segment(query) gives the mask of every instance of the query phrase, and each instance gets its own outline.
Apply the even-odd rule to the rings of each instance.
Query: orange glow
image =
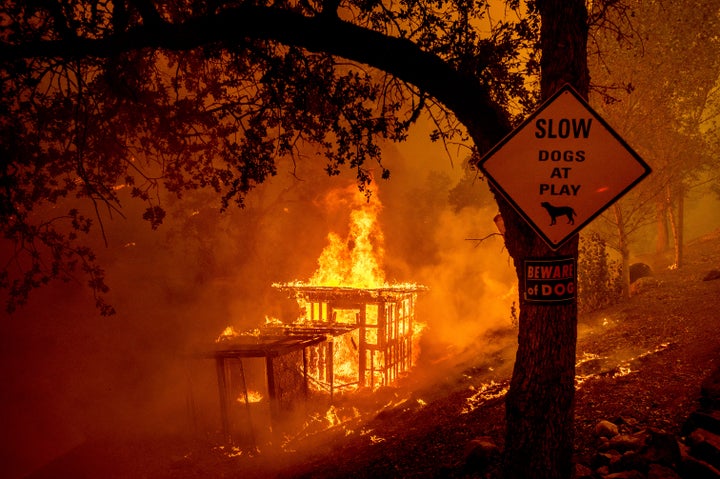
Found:
[[[237,397],[236,401],[240,403],[246,403],[244,402],[253,403],[260,403],[263,399],[263,395],[256,391],[248,390],[247,393],[247,397],[243,392]]]
[[[266,316],[265,319],[265,325],[268,326],[281,326],[283,325],[282,321],[276,318],[268,316]]]
[[[218,337],[216,340],[217,343],[236,337],[238,334],[234,329],[232,326],[227,326]]]
[[[426,325],[415,320],[415,303],[418,292],[427,288],[410,283],[387,285],[382,267],[384,256],[384,239],[378,219],[382,206],[376,191],[369,199],[353,185],[328,193],[323,200],[328,211],[339,205],[349,208],[349,222],[346,237],[331,231],[327,236],[327,243],[317,260],[317,268],[307,282],[275,283],[273,287],[292,291],[300,309],[299,317],[288,323],[272,317],[266,317],[264,326],[254,331],[261,335],[262,328],[283,329],[289,334],[308,334],[306,330],[326,335],[326,340],[307,349],[306,358],[310,388],[332,394],[356,390],[361,387],[374,388],[394,382],[415,363],[420,351],[419,337]],[[217,340],[233,339],[238,334],[229,326]],[[338,299],[338,295],[352,299]]]
[[[334,373],[335,379],[338,384],[350,384],[358,381],[359,370],[358,353],[358,331],[356,330],[335,338],[333,357]],[[353,384],[350,389],[355,389],[357,385]]]
[[[336,410],[334,406],[335,405],[331,405],[329,409],[326,411],[325,418],[330,426],[331,427],[332,427],[341,423],[341,421],[337,414]]]
[[[337,234],[332,232],[327,235],[328,243],[318,259],[318,268],[308,282],[309,285],[318,286],[366,288],[379,288],[385,284],[384,273],[381,268],[384,252],[383,246],[384,238],[380,229],[377,225],[377,217],[382,207],[376,193],[368,199],[353,184],[351,187],[333,192],[331,201],[339,194],[343,195],[353,208],[350,217],[350,228],[347,238],[343,239]]]

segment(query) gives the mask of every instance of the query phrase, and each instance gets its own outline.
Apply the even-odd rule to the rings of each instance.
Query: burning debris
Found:
[[[298,322],[288,325],[265,327],[269,331],[292,336],[317,333],[326,335],[329,341],[310,350],[310,374],[317,387],[333,395],[335,391],[347,389],[352,390],[365,387],[372,389],[393,383],[414,364],[417,352],[416,342],[423,325],[415,323],[415,308],[418,292],[424,289],[415,286],[392,287],[373,289],[287,285],[274,286],[293,295],[306,313]]]
[[[583,353],[576,363],[576,370],[575,383],[577,389],[586,381],[593,378],[600,377],[619,378],[633,373],[637,371],[639,365],[649,357],[662,352],[673,346],[672,343],[664,342],[652,349],[644,352],[636,356],[620,360],[606,356],[602,356],[592,353]]]
[[[503,398],[507,393],[509,389],[509,381],[502,381],[498,383],[492,380],[488,383],[484,383],[476,387],[471,387],[470,390],[475,392],[466,398],[466,406],[462,409],[461,414],[467,414],[472,412],[493,399]]]
[[[428,290],[423,286],[412,284],[387,284],[381,265],[383,257],[383,236],[377,225],[377,215],[381,206],[375,195],[370,200],[353,188],[349,235],[344,241],[335,233],[328,234],[328,243],[318,259],[318,268],[307,283],[298,281],[272,284],[273,288],[284,293],[297,303],[299,315],[290,321],[266,317],[265,324],[240,334],[229,325],[218,338],[212,356],[216,360],[224,435],[229,438],[231,427],[230,398],[237,397],[236,403],[245,404],[248,418],[254,404],[269,400],[271,422],[277,422],[284,411],[292,409],[295,400],[313,394],[325,394],[332,401],[335,394],[361,390],[372,390],[393,384],[411,369],[417,358],[419,337],[424,325],[416,319],[415,312],[418,293]],[[264,392],[249,391],[245,363],[252,360],[265,364]]]

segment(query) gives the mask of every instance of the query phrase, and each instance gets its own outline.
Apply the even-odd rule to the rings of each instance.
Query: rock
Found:
[[[720,467],[720,436],[708,431],[701,429],[697,429],[690,434],[688,441],[691,446],[690,452],[695,458],[709,463],[716,467]]]
[[[646,479],[646,477],[643,473],[633,470],[625,471],[613,473],[603,476],[603,479]]]
[[[683,434],[688,435],[693,431],[700,428],[720,435],[720,411],[715,410],[707,411],[699,411],[699,410],[691,413],[683,428]]]
[[[649,465],[649,461],[642,455],[634,451],[628,451],[620,457],[618,461],[610,466],[610,471],[614,472],[631,471],[640,471],[644,473],[647,472]]]
[[[494,443],[492,439],[486,436],[482,436],[468,442],[464,450],[465,467],[470,470],[479,471],[484,471],[495,461],[500,457],[500,448]]]
[[[647,479],[682,479],[674,470],[668,467],[658,464],[651,464],[648,470]]]
[[[650,463],[657,463],[669,467],[674,467],[681,462],[681,458],[680,447],[675,436],[672,434],[657,430],[650,430],[648,438],[646,442],[646,446],[641,455]]]
[[[703,279],[703,281],[710,281],[720,279],[720,270],[714,269],[710,271],[709,271]]]
[[[630,282],[633,283],[637,280],[644,277],[652,276],[653,272],[650,266],[644,263],[634,263],[629,266],[629,270]]]
[[[577,463],[575,466],[575,470],[574,479],[594,479],[593,471],[589,468],[581,464]]]
[[[690,455],[690,448],[686,446],[680,446],[681,458],[681,463],[678,469],[678,471],[683,478],[702,479],[720,479],[720,471],[711,465]]]
[[[638,451],[645,445],[649,435],[648,431],[642,430],[631,435],[624,434],[616,436],[611,439],[608,442],[606,447],[613,449],[621,453],[629,451]]]
[[[601,420],[595,427],[595,436],[600,437],[611,438],[616,436],[619,434],[619,430],[618,426],[607,420]]]
[[[591,466],[595,469],[599,469],[604,467],[609,468],[621,459],[621,454],[613,450],[611,450],[607,452],[600,452],[596,454],[593,458],[591,462]]]
[[[680,468],[681,477],[690,479],[720,479],[720,471],[711,465],[703,461],[696,459],[691,456],[688,456],[684,458]]]

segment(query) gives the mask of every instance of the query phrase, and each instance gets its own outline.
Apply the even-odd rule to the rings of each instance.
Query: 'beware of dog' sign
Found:
[[[577,93],[570,85],[566,85],[544,103],[516,129],[478,161],[478,166],[519,213],[554,250],[558,248],[650,173],[650,168]]]
[[[539,259],[528,259],[524,261],[524,278],[523,297],[527,302],[548,303],[558,303],[567,302],[575,299],[577,282],[576,263],[573,257],[565,258]]]

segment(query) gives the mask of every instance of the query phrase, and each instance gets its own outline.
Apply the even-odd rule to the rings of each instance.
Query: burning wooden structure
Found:
[[[369,198],[361,193],[354,185],[327,193],[328,206],[346,205],[351,207],[348,237],[344,239],[332,232],[328,234],[328,243],[318,258],[318,268],[306,284],[301,282],[274,284],[274,288],[287,294],[300,308],[300,314],[284,320],[268,320],[264,326],[244,335],[224,334],[212,356],[216,360],[224,429],[228,432],[228,409],[231,397],[240,397],[230,366],[239,364],[242,402],[250,409],[243,361],[264,361],[265,378],[263,390],[270,403],[271,420],[277,419],[279,413],[292,407],[291,399],[311,393],[328,395],[331,401],[336,394],[359,390],[371,390],[393,384],[413,366],[418,349],[416,345],[423,323],[417,321],[415,315],[417,296],[425,287],[412,284],[387,285],[382,267],[383,235],[376,222],[381,206],[376,194]]]
[[[309,392],[328,394],[331,400],[336,393],[391,385],[413,366],[415,359],[417,333],[423,326],[414,318],[418,292],[426,290],[423,286],[403,285],[374,288],[324,287],[299,284],[273,285],[295,298],[305,315],[289,325],[275,320],[250,333],[225,337],[211,354],[216,363],[222,425],[225,437],[230,439],[232,399],[245,405],[250,416],[250,400],[244,362],[256,357],[264,362],[266,391],[271,421],[276,422],[283,411],[291,409],[294,401],[308,396]],[[236,372],[231,371],[234,363]]]
[[[325,335],[317,335],[293,337],[249,334],[237,336],[210,353],[209,357],[215,360],[220,404],[220,412],[223,438],[229,442],[232,440],[231,413],[234,398],[244,404],[253,443],[255,439],[250,422],[251,416],[251,403],[263,401],[267,395],[271,421],[278,418],[283,405],[294,400],[294,396],[301,392],[306,398],[308,393],[306,352],[308,348],[326,341]],[[254,359],[260,359],[265,369],[266,382],[264,390],[261,394],[254,388],[249,388],[246,370],[247,362]],[[302,368],[299,373],[292,368],[282,373],[283,382],[279,383],[276,371],[282,365],[286,364],[285,357],[294,357],[300,351],[302,355]],[[287,387],[286,384],[295,382],[295,387]]]
[[[271,329],[290,335],[305,335],[320,331],[329,331],[328,340],[324,343],[311,348],[309,374],[314,383],[331,394],[338,390],[364,388],[372,389],[392,384],[414,364],[413,343],[418,337],[414,334],[419,325],[415,320],[415,309],[418,292],[425,290],[422,286],[402,285],[368,289],[344,287],[327,287],[298,284],[283,284],[274,286],[293,294],[305,312],[305,317],[291,325],[278,325]]]

